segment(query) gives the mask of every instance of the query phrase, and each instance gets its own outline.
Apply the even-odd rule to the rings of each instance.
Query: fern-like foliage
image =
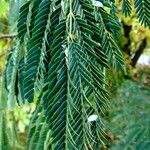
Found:
[[[131,2],[128,0],[123,0],[122,3],[122,11],[123,15],[127,16],[126,17],[131,15],[132,8],[131,7]]]
[[[6,88],[8,91],[8,99],[10,96],[15,96],[19,104],[27,102],[31,102],[38,97],[37,106],[30,123],[27,149],[34,149],[41,150],[46,149],[63,150],[98,149],[103,143],[103,124],[101,120],[101,114],[108,106],[108,102],[109,94],[107,90],[107,82],[105,78],[105,69],[112,67],[116,69],[120,69],[124,70],[124,62],[119,48],[118,47],[116,42],[119,38],[120,25],[119,20],[117,17],[117,10],[113,1],[103,3],[104,7],[95,6],[91,0],[33,0],[25,3],[20,10],[20,16],[18,22],[18,37],[13,50],[8,59],[6,70]],[[92,115],[96,115],[97,119],[91,122],[87,119]]]
[[[132,8],[134,8],[136,10],[136,14],[138,19],[140,23],[146,27],[150,28],[150,0],[136,0],[133,2],[130,0],[122,0],[122,11],[123,15],[128,16],[130,16],[132,12]]]
[[[142,1],[135,0],[135,3],[134,3],[136,11],[138,18],[142,25],[143,24],[146,28],[148,26],[150,29],[150,0],[140,0]]]
[[[18,46],[19,48],[19,42],[17,42],[13,45],[15,46],[12,48],[8,57],[8,60],[6,66],[5,75],[6,81],[5,79],[6,89],[8,93],[7,96],[8,94],[8,101],[7,103],[9,108],[12,109],[14,108],[16,99],[16,95],[18,95],[18,92],[16,86],[17,79],[17,75],[18,63],[19,51]]]
[[[45,122],[45,118],[43,112],[42,113],[43,108],[42,110],[42,105],[39,103],[36,108],[32,115],[32,117],[30,121],[29,128],[28,136],[27,141],[27,149],[30,150],[34,149],[37,150],[41,149],[41,150],[45,149],[49,149],[51,148],[47,146],[49,145],[45,143],[48,141],[46,140],[48,135],[48,139],[49,137],[48,131],[49,132],[47,123]],[[47,140],[49,141],[50,141],[50,139]]]

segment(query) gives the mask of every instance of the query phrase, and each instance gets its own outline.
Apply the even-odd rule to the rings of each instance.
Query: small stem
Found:
[[[5,35],[0,35],[0,39],[10,38],[14,38],[18,35],[16,34],[3,34]]]
[[[72,20],[73,16],[72,5],[72,0],[70,0],[70,14],[69,12],[70,20],[70,29],[69,33],[71,37],[71,40],[72,38],[71,34],[72,36]]]
[[[73,11],[72,6],[72,0],[70,0],[70,13],[73,13],[72,9]]]

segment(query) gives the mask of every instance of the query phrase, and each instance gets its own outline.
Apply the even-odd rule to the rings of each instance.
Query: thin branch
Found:
[[[16,34],[3,34],[5,35],[0,35],[0,39],[10,38],[14,38],[18,35]]]

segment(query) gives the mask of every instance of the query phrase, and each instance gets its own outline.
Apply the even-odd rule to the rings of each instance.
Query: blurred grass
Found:
[[[117,94],[113,100],[111,100],[110,109],[108,112],[108,116],[106,117],[106,121],[107,127],[111,130],[107,133],[109,141],[108,144],[109,149],[114,150],[150,150],[150,68],[147,67],[138,72],[134,80],[134,82],[130,80],[126,80],[123,85],[119,88],[118,86],[118,89]]]

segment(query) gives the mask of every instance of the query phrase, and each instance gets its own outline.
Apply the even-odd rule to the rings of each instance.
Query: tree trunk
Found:
[[[137,63],[137,62],[144,50],[146,46],[147,42],[146,43],[146,39],[145,37],[141,44],[139,48],[135,53],[134,57],[132,59],[132,66],[135,67]]]
[[[125,45],[124,46],[123,51],[130,56],[131,56],[131,52],[129,48],[130,44],[131,46],[131,41],[129,35],[132,28],[132,26],[126,25],[123,21],[124,35],[128,40],[127,44]]]

